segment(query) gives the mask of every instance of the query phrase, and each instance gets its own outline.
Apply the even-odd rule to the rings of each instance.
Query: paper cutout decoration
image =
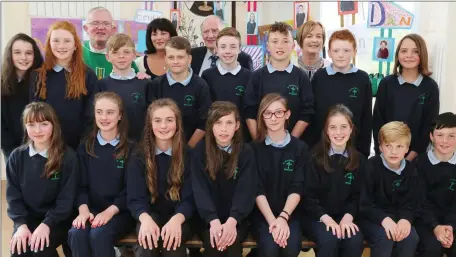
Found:
[[[140,23],[148,24],[149,23],[154,19],[162,17],[162,12],[157,11],[145,10],[138,9],[136,12],[135,18],[134,21]]]
[[[374,37],[372,55],[372,60],[376,61],[385,62],[392,62],[394,58],[395,53],[394,45],[395,47],[395,39],[393,38],[378,37]]]
[[[398,29],[411,29],[414,19],[414,15],[410,12],[406,10],[402,7],[393,2],[371,1],[369,4],[367,26],[370,28],[375,28]]]
[[[338,1],[338,14],[341,15],[355,14],[358,13],[358,2],[356,1]]]

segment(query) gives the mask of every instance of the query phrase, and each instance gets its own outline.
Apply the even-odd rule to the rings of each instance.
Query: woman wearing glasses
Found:
[[[266,95],[261,101],[257,118],[257,138],[253,146],[257,162],[258,174],[258,184],[255,209],[252,218],[252,233],[256,240],[258,245],[259,256],[266,257],[276,257],[280,256],[295,257],[299,255],[301,247],[301,238],[300,225],[296,208],[300,202],[304,180],[304,164],[307,158],[308,149],[306,144],[293,136],[286,130],[286,124],[292,113],[288,108],[286,99],[278,94],[272,93]]]

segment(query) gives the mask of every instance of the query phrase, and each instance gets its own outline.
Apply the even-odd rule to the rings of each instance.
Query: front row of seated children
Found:
[[[439,115],[430,133],[433,148],[413,162],[403,159],[409,150],[411,136],[409,128],[403,122],[389,122],[380,129],[379,136],[381,155],[368,160],[355,149],[352,114],[346,106],[338,105],[331,108],[326,119],[321,142],[310,152],[305,143],[294,137],[285,128],[291,114],[286,99],[278,94],[268,94],[261,100],[257,122],[257,140],[250,144],[242,143],[241,118],[235,105],[229,102],[214,102],[209,110],[204,139],[192,151],[185,145],[181,111],[175,102],[167,98],[154,101],[148,108],[142,140],[136,149],[128,140],[128,124],[121,98],[113,92],[101,92],[95,96],[93,128],[76,152],[64,145],[58,120],[51,106],[42,102],[30,103],[22,113],[26,143],[13,151],[7,163],[7,190],[8,214],[15,224],[10,246],[12,256],[56,256],[56,247],[67,242],[74,256],[115,257],[113,245],[136,225],[138,244],[134,248],[135,256],[187,256],[183,243],[195,233],[203,240],[205,256],[242,256],[242,243],[250,229],[258,244],[260,256],[298,256],[301,248],[301,233],[317,243],[317,257],[336,256],[362,256],[363,239],[368,240],[372,257],[387,256],[413,257],[417,251],[423,256],[455,256],[456,194],[456,116],[450,112]]]

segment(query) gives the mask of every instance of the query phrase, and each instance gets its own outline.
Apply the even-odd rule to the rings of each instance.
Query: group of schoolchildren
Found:
[[[354,66],[351,61],[356,53],[356,39],[347,29],[334,32],[329,39],[330,65],[310,74],[289,62],[293,47],[292,28],[284,23],[273,23],[268,32],[269,63],[253,72],[241,67],[236,59],[240,51],[240,33],[233,28],[224,28],[217,36],[218,65],[203,72],[201,78],[191,70],[190,42],[182,37],[173,37],[166,43],[165,56],[168,72],[152,81],[138,79],[131,65],[136,55],[133,41],[124,34],[114,35],[108,40],[106,57],[113,65],[112,73],[98,81],[94,72],[83,63],[80,40],[72,23],[60,21],[49,28],[43,61],[34,41],[26,35],[18,34],[8,43],[2,77],[2,148],[8,157],[6,166],[8,214],[15,224],[10,246],[12,256],[57,256],[56,248],[63,243],[67,256],[114,256],[114,243],[136,228],[138,243],[134,248],[135,256],[186,256],[185,242],[196,234],[203,240],[204,256],[242,256],[242,243],[250,231],[258,244],[257,255],[261,257],[299,256],[303,235],[315,242],[317,257],[361,257],[366,239],[374,257],[399,256],[455,256],[456,194],[456,114],[444,113],[439,115],[439,94],[437,84],[430,76],[425,41],[417,34],[406,35],[398,44],[393,74],[381,81],[372,116],[372,93],[368,74]],[[374,136],[376,156],[369,159],[372,132]],[[21,113],[22,121],[6,120],[15,113]],[[299,37],[304,39],[321,36],[322,32]]]

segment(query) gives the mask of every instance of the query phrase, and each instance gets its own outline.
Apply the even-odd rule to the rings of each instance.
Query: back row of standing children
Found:
[[[240,123],[246,122],[244,140],[259,139],[267,141],[264,131],[281,131],[281,123],[261,124],[260,104],[262,98],[269,93],[280,93],[288,104],[266,113],[272,120],[286,117],[288,133],[283,134],[288,140],[279,137],[281,143],[301,138],[311,147],[316,146],[321,132],[325,134],[324,128],[329,107],[335,104],[345,104],[353,115],[352,121],[356,147],[365,157],[369,156],[372,125],[374,129],[374,138],[378,139],[380,127],[392,120],[404,121],[411,129],[412,138],[410,150],[406,155],[409,160],[424,152],[429,141],[428,134],[431,130],[432,122],[438,114],[438,89],[436,84],[429,76],[426,47],[423,39],[417,35],[408,35],[399,43],[393,75],[384,79],[380,85],[372,122],[372,96],[369,78],[365,72],[356,68],[351,62],[356,50],[356,41],[348,30],[336,31],[329,40],[329,54],[333,61],[331,65],[309,74],[313,75],[311,84],[307,73],[290,63],[290,55],[293,44],[290,26],[282,23],[274,24],[269,31],[268,48],[271,56],[269,64],[253,73],[239,66],[236,57],[239,52],[240,34],[231,28],[222,29],[217,38],[217,48],[220,60],[215,66],[202,73],[202,80],[188,68],[191,61],[190,44],[184,38],[174,37],[166,45],[166,59],[169,72],[151,82],[137,79],[131,67],[135,52],[131,39],[121,34],[112,37],[108,45],[108,59],[113,65],[113,71],[108,78],[98,81],[91,70],[81,62],[77,36],[71,24],[63,22],[54,25],[49,31],[45,60],[36,73],[28,74],[33,62],[38,63],[40,57],[36,50],[36,45],[23,35],[11,42],[11,62],[15,65],[14,72],[22,69],[22,77],[2,83],[2,110],[2,120],[11,117],[11,112],[22,113],[10,105],[13,97],[20,96],[19,92],[31,92],[22,98],[23,103],[32,100],[46,101],[55,109],[60,122],[65,143],[76,150],[82,136],[88,129],[94,111],[92,105],[95,93],[99,91],[114,91],[121,97],[130,127],[129,138],[137,141],[144,136],[142,132],[149,120],[144,121],[147,107],[154,99],[171,98],[176,102],[182,115],[182,127],[185,141],[191,148],[204,138],[207,131],[206,116],[212,101],[226,100],[235,104],[240,113]],[[291,198],[292,207],[281,212],[283,202],[279,201],[278,208],[269,207],[272,212],[262,212],[261,196],[257,204],[266,221],[266,227],[272,223],[268,218],[273,213],[277,227],[283,229],[282,219],[287,221],[300,199]],[[305,36],[302,28],[299,37],[303,39],[301,44],[318,44],[325,33],[320,23],[309,23],[312,27]],[[2,126],[2,149],[5,137],[13,148],[20,144],[9,135],[20,134],[22,130],[15,120],[7,121]],[[286,240],[274,238],[277,244],[286,247]],[[262,256],[273,256],[276,251],[269,249]],[[324,223],[335,225],[323,215],[320,220]],[[260,244],[263,231],[256,236]],[[276,140],[269,139],[273,147]],[[277,144],[279,149],[287,145]],[[347,138],[334,137],[341,141]],[[292,237],[300,239],[294,232]],[[262,155],[260,160],[268,160]],[[296,256],[293,252],[288,256]]]

